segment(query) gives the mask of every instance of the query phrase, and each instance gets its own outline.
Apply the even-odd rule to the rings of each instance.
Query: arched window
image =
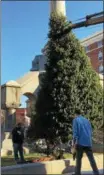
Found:
[[[101,64],[99,67],[99,73],[103,73],[104,69],[103,65]]]
[[[87,46],[85,46],[85,49],[86,53],[89,52],[89,47]]]
[[[98,41],[98,42],[97,45],[98,43],[98,48],[102,47],[102,41]]]
[[[103,54],[100,50],[98,54],[98,59],[101,60],[103,59]]]

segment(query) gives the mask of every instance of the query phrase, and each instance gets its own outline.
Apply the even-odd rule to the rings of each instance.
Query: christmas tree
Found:
[[[80,109],[83,115],[91,121],[93,127],[98,129],[102,124],[103,118],[102,120],[103,114],[103,90],[100,84],[99,77],[92,67],[89,59],[85,52],[84,48],[82,47],[80,42],[75,36],[72,31],[66,34],[61,37],[54,37],[59,33],[63,33],[64,29],[68,26],[68,20],[63,16],[58,15],[55,13],[51,15],[49,26],[49,31],[48,38],[49,38],[46,50],[47,61],[46,68],[45,67],[46,72],[43,77],[41,81],[41,86],[38,95],[36,106],[37,120],[41,121],[41,130],[44,138],[47,134],[47,139],[61,138],[61,140],[68,139],[68,135],[69,135],[72,129],[72,117],[75,113],[76,109]]]

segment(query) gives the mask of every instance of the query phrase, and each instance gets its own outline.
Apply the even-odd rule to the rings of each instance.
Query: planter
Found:
[[[25,174],[29,175],[31,171],[31,174],[36,175],[40,175],[45,174],[43,175],[54,174],[52,175],[59,174],[64,174],[72,172],[74,172],[74,167],[70,165],[70,160],[66,159],[63,160],[58,160],[50,161],[40,162],[30,163],[18,165],[18,166],[16,165],[4,167],[1,168],[1,171],[2,175],[6,175],[7,174],[11,175],[16,174],[20,175],[21,174]],[[46,160],[45,158],[44,160]]]

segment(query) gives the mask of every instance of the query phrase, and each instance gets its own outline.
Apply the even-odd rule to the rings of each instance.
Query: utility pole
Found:
[[[64,30],[63,32],[62,30],[62,32],[55,35],[54,36],[55,38],[59,38],[66,34],[70,32],[71,29],[74,29],[83,27],[87,27],[92,25],[96,25],[99,24],[104,23],[104,12],[99,12],[101,13],[97,13],[86,16],[86,20],[81,22],[77,23],[74,24],[70,23],[69,24]]]

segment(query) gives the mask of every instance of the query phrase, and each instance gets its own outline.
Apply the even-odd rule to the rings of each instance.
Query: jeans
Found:
[[[93,155],[92,148],[90,147],[88,147],[77,145],[76,150],[76,165],[75,174],[77,175],[81,175],[81,166],[82,162],[83,152],[85,152],[89,160],[91,166],[93,170],[94,175],[99,175],[99,173],[95,160]]]
[[[18,152],[20,156],[20,160],[22,163],[24,160],[23,149],[23,145],[21,144],[13,143],[14,153],[14,157],[16,162],[18,162],[19,160]]]

